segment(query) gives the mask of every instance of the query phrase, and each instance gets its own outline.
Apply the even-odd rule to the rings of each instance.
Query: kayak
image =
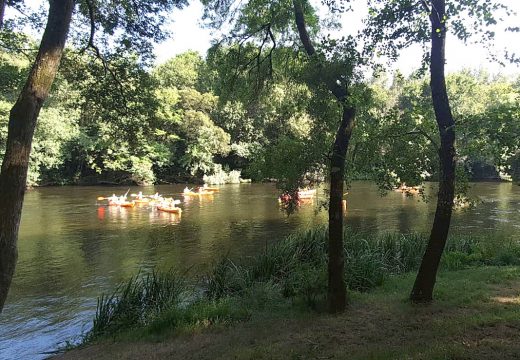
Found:
[[[186,196],[200,196],[209,195],[213,195],[214,192],[212,191],[203,191],[201,192],[184,192],[183,195]]]
[[[149,203],[153,201],[150,199],[142,198],[144,199],[137,199],[133,201],[138,204],[143,203],[143,204],[145,203]]]
[[[132,201],[133,202],[127,202],[113,201],[109,201],[108,204],[110,206],[117,206],[128,207],[132,207],[136,204]]]
[[[312,189],[310,190],[306,190],[298,191],[298,197],[301,199],[309,199],[314,197],[316,193],[316,189]]]
[[[157,206],[157,208],[158,210],[170,213],[176,213],[180,214],[182,211],[182,209],[177,207]]]
[[[204,191],[219,192],[219,188],[213,187],[209,187],[203,186],[205,187],[200,187],[197,189],[202,189]]]
[[[407,194],[417,194],[420,192],[420,188],[418,187],[414,187],[402,186],[400,187],[395,189],[396,192],[401,192]]]

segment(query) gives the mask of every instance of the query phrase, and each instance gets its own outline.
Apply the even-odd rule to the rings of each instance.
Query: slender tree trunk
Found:
[[[10,113],[6,150],[0,173],[0,312],[5,302],[14,272],[17,258],[17,240],[23,201],[24,197],[31,145],[39,113],[44,101],[47,97],[59,67],[71,20],[75,0],[49,0],[50,5],[47,25],[43,35],[38,53],[25,85]]]
[[[329,311],[333,313],[340,312],[344,310],[346,306],[346,290],[344,278],[344,266],[343,221],[344,217],[342,204],[344,188],[345,161],[349,143],[354,125],[355,109],[344,105],[343,107],[342,120],[335,139],[330,166],[330,191],[329,214],[329,233],[328,250],[329,254],[328,271],[328,301]]]
[[[328,264],[328,312],[335,313],[343,311],[346,306],[346,289],[344,277],[344,255],[343,232],[343,208],[342,204],[344,189],[345,163],[348,147],[355,121],[355,108],[347,104],[348,93],[346,87],[332,79],[324,83],[342,105],[342,119],[335,139],[330,166],[330,192],[329,215]],[[307,31],[302,4],[300,0],[293,0],[295,19],[300,39],[305,50],[309,57],[313,57],[316,53]]]
[[[455,124],[450,107],[446,87],[444,68],[445,64],[445,39],[446,33],[445,20],[445,0],[434,0],[430,17],[432,25],[431,72],[431,80],[430,84],[434,109],[440,136],[440,147],[439,151],[440,165],[439,189],[437,199],[437,206],[428,244],[418,273],[410,297],[413,302],[431,302],[433,295],[433,291],[440,260],[447,240],[451,219],[455,189]]]
[[[6,4],[6,0],[0,0],[0,32],[3,27],[4,20],[5,8]]]

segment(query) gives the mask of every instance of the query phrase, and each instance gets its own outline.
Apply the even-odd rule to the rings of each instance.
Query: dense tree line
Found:
[[[220,62],[214,53],[206,59],[193,52],[181,54],[151,69],[143,68],[132,58],[111,63],[125,87],[122,94],[113,78],[103,75],[102,65],[71,53],[65,59],[51,94],[40,115],[31,152],[28,182],[32,186],[108,182],[146,184],[161,182],[196,181],[221,169],[238,170],[258,181],[275,178],[287,187],[324,179],[327,149],[326,142],[333,135],[332,120],[336,110],[330,101],[319,103],[311,98],[312,92],[302,79],[284,76],[258,93],[253,103],[249,89],[230,91],[226,73],[228,64]],[[429,138],[435,135],[427,78],[416,73],[404,78],[401,74],[377,73],[366,83],[369,93],[359,110],[360,123],[352,138],[352,150],[348,157],[351,168],[349,179],[373,179],[384,189],[390,189],[404,182],[413,186],[432,179],[437,171],[436,155]],[[518,144],[520,81],[479,71],[464,70],[447,76],[448,91],[455,104],[456,117],[461,121],[458,137],[459,158],[467,177],[481,178],[484,165],[490,167],[505,178],[515,176]],[[0,104],[0,144],[3,154],[7,133],[8,113],[29,69],[29,60],[23,56],[3,51],[0,58],[1,89]],[[318,114],[328,113],[332,123],[325,127],[316,121]],[[296,160],[288,165],[287,154]]]

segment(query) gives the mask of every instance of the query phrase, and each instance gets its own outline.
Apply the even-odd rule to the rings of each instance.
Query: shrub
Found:
[[[180,303],[182,294],[185,290],[184,282],[181,279],[175,272],[159,273],[155,271],[145,276],[138,276],[131,278],[125,283],[120,285],[112,294],[106,295],[102,295],[98,300],[97,309],[92,328],[86,337],[95,338],[101,335],[117,333],[119,330],[131,328],[140,325],[146,325],[163,311]]]
[[[204,175],[203,180],[206,183],[212,185],[235,184],[239,184],[241,177],[241,171],[237,170],[233,170],[228,172],[225,171],[220,164],[216,164],[213,170],[213,174],[209,175]]]

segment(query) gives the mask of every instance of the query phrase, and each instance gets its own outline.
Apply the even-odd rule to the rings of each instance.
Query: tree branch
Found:
[[[97,59],[101,61],[104,70],[105,76],[109,73],[118,86],[120,94],[122,98],[126,113],[130,113],[127,104],[126,97],[123,84],[122,84],[117,75],[109,65],[109,64],[102,54],[98,47],[95,45],[94,40],[96,28],[95,23],[95,16],[94,7],[91,0],[85,0],[88,9],[90,25],[90,30],[89,39],[87,45],[78,52],[81,56],[87,49],[92,49]]]
[[[294,9],[295,19],[300,39],[303,45],[305,50],[309,56],[313,56],[316,52],[316,51],[310,39],[306,26],[302,4],[299,0],[293,0],[293,5]]]
[[[421,0],[420,2],[423,7],[430,17],[431,11],[431,10],[428,5],[426,1],[427,0]]]
[[[293,0],[293,3],[295,19],[300,39],[308,56],[312,58],[317,53],[310,39],[307,29],[302,5],[301,0]],[[343,102],[346,100],[348,94],[346,86],[338,79],[329,79],[329,77],[325,78],[330,80],[325,80],[324,82],[328,89],[331,91],[338,101]],[[317,66],[321,69],[323,69],[323,64],[320,61]]]
[[[427,133],[424,130],[420,129],[414,129],[416,130],[409,131],[405,133],[394,135],[389,137],[394,138],[402,137],[408,135],[421,135],[427,139],[428,140],[429,140],[432,145],[437,153],[441,150],[437,142]]]

